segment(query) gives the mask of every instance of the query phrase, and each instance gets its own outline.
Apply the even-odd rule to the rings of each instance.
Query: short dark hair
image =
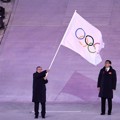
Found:
[[[37,70],[39,68],[43,68],[41,66],[37,66],[36,69]]]
[[[109,60],[106,60],[105,63],[109,62],[107,63],[111,64],[113,63]]]

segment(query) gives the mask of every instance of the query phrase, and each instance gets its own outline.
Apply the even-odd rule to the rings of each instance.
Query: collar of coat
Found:
[[[111,65],[109,71],[113,70],[112,66]],[[106,71],[106,69],[107,68],[103,67],[103,70]]]

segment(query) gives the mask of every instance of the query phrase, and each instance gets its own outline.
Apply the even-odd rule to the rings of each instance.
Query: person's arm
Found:
[[[42,78],[46,76],[47,70],[43,71],[41,73],[35,74],[33,76],[34,79]]]
[[[49,83],[48,82],[47,78],[46,80],[45,78],[43,82],[45,83],[43,84],[45,84]]]
[[[34,90],[36,86],[35,78],[34,77],[34,73],[33,76],[33,86],[32,84],[33,90]]]
[[[101,86],[101,84],[102,72],[102,70],[100,70],[98,78],[97,87],[99,90]]]
[[[114,70],[113,74],[112,85],[112,89],[115,90],[116,90],[116,86],[117,80],[116,71]]]

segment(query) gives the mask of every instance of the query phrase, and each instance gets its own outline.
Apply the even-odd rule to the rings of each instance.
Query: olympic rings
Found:
[[[96,52],[96,48],[95,45],[93,45],[94,51],[90,50],[90,47],[92,47],[92,46],[88,46],[88,51],[91,53],[95,53]]]
[[[96,45],[100,45],[100,43],[94,43],[94,38],[90,35],[86,35],[85,31],[81,28],[78,28],[75,32],[75,34],[76,38],[80,40],[84,40],[85,44],[86,45],[83,45],[84,44],[80,41],[79,40],[80,45],[82,45],[83,47],[87,47],[88,51],[91,53],[96,53],[97,52],[96,49]]]
[[[87,47],[87,45],[83,45],[82,42],[78,42],[84,47]]]
[[[80,41],[79,42],[83,47],[87,47],[87,43],[86,45],[82,45],[84,44]],[[83,36],[82,35],[82,37],[83,37]],[[87,38],[87,40],[88,40],[88,39]]]
[[[92,36],[88,35],[85,37],[85,43],[89,46],[93,46],[94,44],[94,40]],[[92,39],[92,43],[88,43],[86,39],[88,38],[88,37]]]
[[[93,46],[94,47],[94,51],[90,50],[90,47],[92,47],[92,46],[88,46],[88,51],[91,53],[96,53],[97,51],[96,52],[96,47],[94,46],[99,45],[101,44],[99,43],[95,43]]]
[[[75,36],[79,39],[81,40],[85,38],[86,34],[84,30],[82,28],[78,28],[75,32]],[[81,34],[82,33],[82,35],[78,35]]]

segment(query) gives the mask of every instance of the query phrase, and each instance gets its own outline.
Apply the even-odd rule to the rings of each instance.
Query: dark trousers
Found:
[[[4,24],[3,19],[0,15],[0,29],[3,29],[4,28]]]
[[[107,99],[108,103],[108,113],[111,113],[112,109],[112,99],[110,98],[105,98],[101,98],[101,112],[104,113],[105,113],[106,107],[106,99]]]
[[[44,102],[40,102],[41,104],[41,116],[44,117],[45,117],[46,109],[46,103]],[[39,102],[34,102],[34,108],[35,116],[38,117],[39,113]]]

